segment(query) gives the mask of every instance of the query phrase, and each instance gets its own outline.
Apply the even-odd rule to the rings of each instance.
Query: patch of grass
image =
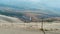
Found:
[[[39,29],[42,31],[50,31],[47,29]]]
[[[51,31],[60,30],[58,29],[40,29],[38,30],[45,31]]]

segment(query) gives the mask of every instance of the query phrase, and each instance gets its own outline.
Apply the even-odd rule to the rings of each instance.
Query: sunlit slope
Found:
[[[22,23],[22,21],[17,18],[13,17],[6,16],[4,15],[0,15],[0,23]]]

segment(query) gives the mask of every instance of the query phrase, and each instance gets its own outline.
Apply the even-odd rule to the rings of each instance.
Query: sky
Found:
[[[36,9],[34,8],[39,9],[44,9],[48,7],[53,8],[60,8],[60,0],[0,0],[0,4],[8,5],[13,6],[15,6],[20,8],[31,9],[29,8],[34,9]]]

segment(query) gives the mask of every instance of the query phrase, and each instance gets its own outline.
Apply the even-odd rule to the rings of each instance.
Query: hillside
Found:
[[[60,15],[54,13],[49,11],[48,9],[48,11],[46,10],[47,11],[37,9],[35,10],[21,10],[12,8],[6,7],[0,7],[0,14],[3,15],[13,17],[15,17],[19,19],[24,22],[41,22],[43,17],[44,21],[60,21],[59,17],[60,19]]]
[[[23,23],[20,19],[13,17],[2,15],[0,15],[0,23]]]

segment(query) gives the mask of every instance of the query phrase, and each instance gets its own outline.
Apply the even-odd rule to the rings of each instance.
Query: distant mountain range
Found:
[[[11,16],[11,17],[16,17],[22,20],[22,21],[26,22],[27,21],[27,22],[30,22],[33,21],[36,22],[36,21],[41,21],[42,18],[44,18],[44,20],[47,20],[47,18],[49,19],[50,18],[51,21],[51,18],[55,19],[55,17],[60,17],[60,15],[56,13],[53,12],[47,9],[46,10],[40,10],[40,9],[28,9],[28,10],[19,10],[19,9],[11,8],[11,7],[0,7],[0,15]],[[54,18],[53,17],[54,17]]]

